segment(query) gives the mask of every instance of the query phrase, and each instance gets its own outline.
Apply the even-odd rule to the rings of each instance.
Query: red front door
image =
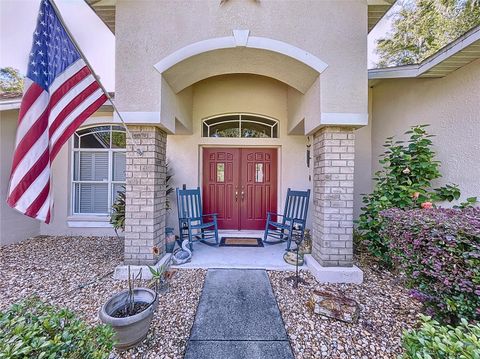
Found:
[[[204,148],[203,153],[203,213],[218,213],[218,224],[220,229],[261,229],[265,228],[266,215],[268,211],[276,212],[277,206],[277,149],[249,148]]]

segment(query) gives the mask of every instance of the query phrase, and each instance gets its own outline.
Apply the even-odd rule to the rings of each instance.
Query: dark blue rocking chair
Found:
[[[190,248],[193,251],[192,245],[194,242],[201,241],[207,244],[213,244],[205,241],[213,239],[215,240],[215,244],[219,244],[218,236],[217,214],[203,214],[200,192],[200,188],[194,189],[176,189],[178,214],[179,220],[180,243],[182,243],[184,239],[188,239]]]
[[[263,242],[271,244],[281,243],[287,240],[287,249],[289,251],[293,235],[300,235],[302,240],[303,240],[306,223],[310,193],[310,190],[304,191],[299,191],[288,189],[284,212],[283,214],[268,212],[267,215],[266,227]]]

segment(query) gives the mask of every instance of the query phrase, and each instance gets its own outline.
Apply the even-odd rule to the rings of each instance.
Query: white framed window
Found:
[[[210,117],[203,120],[203,137],[213,137],[256,138],[278,138],[278,120],[265,116],[243,113],[238,114],[226,114]]]
[[[109,125],[79,129],[74,135],[72,157],[72,214],[107,215],[111,212],[111,207],[119,191],[123,190],[125,183],[126,149],[126,136],[124,127]]]

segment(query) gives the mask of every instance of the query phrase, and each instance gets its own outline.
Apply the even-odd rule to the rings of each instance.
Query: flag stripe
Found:
[[[25,111],[24,117],[20,121],[17,130],[16,144],[18,145],[23,137],[24,137],[29,130],[31,130],[34,125],[39,119],[38,115],[43,113],[48,110],[49,103],[48,94],[47,92],[42,90],[42,93],[38,96],[29,109]],[[39,86],[35,85],[31,87],[39,88]]]
[[[44,169],[48,165],[49,161],[49,151],[47,148],[45,151],[31,167],[29,167],[27,172],[22,175],[18,171],[18,179],[14,182],[18,182],[14,185],[13,177],[10,185],[11,191],[8,198],[8,202],[10,206],[15,206],[17,202],[24,192],[28,189],[35,179]]]
[[[49,193],[50,187],[50,181],[48,180],[46,184],[38,196],[30,205],[27,209],[25,213],[27,215],[33,217],[35,217],[43,205],[44,205]]]
[[[35,217],[35,218],[40,219],[44,219],[47,224],[50,222],[50,207],[51,203],[50,198],[50,192],[49,195],[40,209],[37,213]]]
[[[83,122],[89,117],[103,104],[104,104],[107,99],[106,95],[102,93],[100,97],[94,102],[83,112],[76,118],[64,132],[52,148],[51,156],[52,162],[54,158],[55,158],[61,147]]]
[[[83,81],[79,84],[78,89],[77,87],[64,96],[61,102],[66,102],[64,103],[58,103],[62,105],[61,111],[58,105],[54,114],[53,109],[50,113],[49,128],[49,133],[51,137],[62,123],[75,109],[77,107],[95,91],[98,89],[98,84],[89,76]]]
[[[98,89],[91,94],[81,103],[72,111],[65,118],[60,125],[56,128],[55,132],[50,134],[50,146],[54,147],[58,139],[69,125],[70,123],[74,121],[76,117],[80,115],[83,111],[98,99],[103,94],[102,90]]]
[[[49,87],[49,91],[51,95],[54,93],[69,79],[86,66],[86,64],[83,59],[79,59],[68,67],[63,73],[59,74]]]
[[[29,187],[24,191],[20,197],[16,202],[15,207],[16,209],[25,213],[27,209],[30,205],[38,196],[38,195],[44,187],[47,182],[48,182],[50,174],[50,170],[49,166],[45,166],[43,170],[35,179]]]
[[[12,164],[12,173],[16,171],[20,163],[35,146],[39,140],[45,133],[48,126],[48,114],[45,110],[24,136],[20,140],[16,148]],[[44,140],[45,142],[45,146],[48,146],[48,137]]]
[[[50,106],[52,110],[58,112],[58,108],[62,108],[65,103],[65,97],[68,93],[72,91],[81,84],[86,83],[84,82],[90,83],[94,81],[94,79],[87,67],[85,67],[77,72],[53,93],[50,94]],[[86,78],[91,78],[87,81]]]
[[[19,112],[19,122],[21,122],[25,114],[31,106],[37,99],[44,90],[39,86],[31,86],[35,84],[31,79],[25,78],[24,83],[24,93],[22,98],[21,105]]]

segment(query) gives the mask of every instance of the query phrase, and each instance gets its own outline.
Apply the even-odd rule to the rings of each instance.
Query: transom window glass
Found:
[[[246,114],[231,114],[212,117],[204,120],[203,123],[203,137],[217,137],[268,138],[278,138],[278,121],[274,119],[262,116]]]
[[[72,200],[74,214],[109,214],[113,202],[125,184],[125,174],[126,156],[125,152],[126,142],[126,136],[124,128],[119,126],[98,126],[79,130],[74,135],[73,157]]]

